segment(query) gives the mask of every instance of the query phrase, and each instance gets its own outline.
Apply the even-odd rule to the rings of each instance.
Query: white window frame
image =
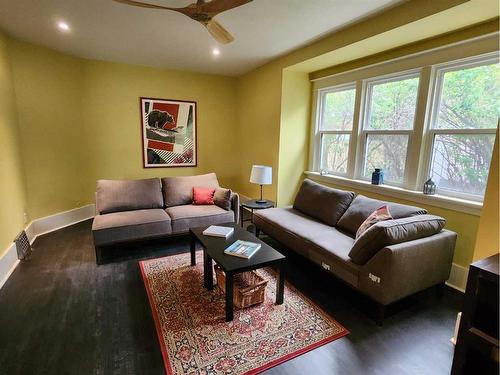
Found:
[[[408,135],[408,141],[403,181],[399,182],[387,180],[384,179],[384,184],[408,188],[409,163],[411,146],[415,134],[417,108],[419,107],[419,96],[421,81],[421,68],[406,71],[382,76],[379,76],[363,80],[363,89],[364,105],[361,124],[359,134],[359,146],[357,154],[357,166],[355,174],[358,179],[368,181],[372,178],[364,175],[365,162],[367,150],[367,139],[369,135]],[[375,130],[367,128],[370,117],[371,105],[371,96],[374,85],[405,80],[418,77],[419,81],[417,88],[417,96],[415,108],[414,119],[411,129],[405,130]]]
[[[425,149],[424,153],[425,161],[421,184],[430,176],[433,159],[434,143],[436,135],[478,135],[485,134],[496,135],[497,127],[485,129],[441,129],[435,128],[439,113],[439,106],[441,99],[444,75],[448,72],[469,68],[499,63],[498,52],[490,53],[436,65],[432,66],[432,99],[429,111],[428,121],[424,137],[425,141]],[[437,194],[473,201],[483,201],[484,196],[477,195],[440,188],[437,185],[436,190]]]
[[[488,53],[442,63],[422,66],[414,69],[352,81],[334,86],[316,89],[313,94],[313,98],[315,105],[312,115],[312,137],[310,154],[311,160],[312,175],[319,175],[323,179],[330,179],[336,183],[354,187],[357,186],[366,187],[371,179],[363,176],[364,159],[366,154],[366,139],[368,134],[409,134],[408,147],[405,169],[405,177],[403,183],[397,183],[385,180],[384,185],[373,187],[378,191],[398,195],[417,197],[423,201],[442,201],[458,207],[463,204],[468,207],[464,212],[472,207],[472,211],[479,212],[484,196],[475,195],[451,191],[437,187],[437,196],[426,196],[422,195],[423,184],[428,178],[431,169],[435,136],[439,134],[496,134],[497,129],[500,125],[500,120],[496,128],[484,129],[437,129],[433,128],[437,116],[443,77],[446,72],[466,67],[486,65],[490,63],[500,63],[499,51]],[[324,173],[320,170],[321,158],[321,135],[319,129],[322,113],[324,97],[326,93],[348,89],[356,88],[353,124],[350,134],[349,153],[347,167],[347,173],[343,174],[330,172]],[[365,124],[369,116],[370,104],[368,100],[373,83],[410,78],[418,75],[419,82],[413,129],[398,131],[375,130],[365,129]],[[324,131],[321,133],[350,133],[347,131]]]
[[[357,90],[357,86],[355,82],[349,83],[318,90],[315,127],[315,135],[314,147],[315,151],[314,160],[314,169],[326,173],[338,176],[348,177],[353,162],[352,158],[348,156],[346,168],[346,173],[342,173],[337,171],[327,171],[322,169],[322,156],[323,152],[322,148],[322,144],[323,135],[333,134],[338,135],[344,134],[349,135],[349,147],[348,152],[350,156],[351,152],[355,147],[356,141],[354,134],[356,114]],[[353,109],[353,125],[351,130],[322,130],[321,126],[323,119],[323,111],[327,94],[343,91],[347,91],[348,90],[355,90],[355,101]]]

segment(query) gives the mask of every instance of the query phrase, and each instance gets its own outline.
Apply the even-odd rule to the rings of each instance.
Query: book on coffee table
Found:
[[[203,235],[210,236],[226,238],[226,239],[231,235],[233,234],[234,230],[234,228],[221,226],[212,225],[206,229],[202,232]]]
[[[238,240],[234,242],[234,243],[224,250],[224,253],[234,256],[241,257],[247,259],[251,258],[261,247],[261,244],[247,241]]]

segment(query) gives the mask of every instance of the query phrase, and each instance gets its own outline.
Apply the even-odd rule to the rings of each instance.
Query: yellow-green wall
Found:
[[[45,48],[36,46],[11,39],[9,45],[16,94],[20,140],[25,168],[28,212],[30,219],[34,219],[80,206],[85,203],[81,191],[87,168],[82,152],[83,110],[81,96],[83,68],[82,60],[55,52]]]
[[[238,79],[237,90],[237,127],[239,175],[234,187],[246,196],[253,197],[258,196],[259,186],[249,183],[250,172],[253,164],[273,166],[273,185],[264,187],[264,196],[268,199],[275,199],[277,192],[276,188],[279,140],[279,121],[281,111],[278,92],[281,87],[281,75],[279,69],[268,68],[268,65]]]
[[[499,197],[500,193],[499,188],[499,131],[497,128],[497,133],[493,151],[492,159],[483,205],[483,209],[481,214],[473,258],[476,261],[487,257],[499,252],[500,231],[499,208]]]
[[[23,214],[26,206],[24,178],[21,148],[19,144],[19,139],[15,101],[15,97],[9,56],[8,51],[7,38],[0,32],[0,257],[12,242],[17,233],[23,229],[24,223]]]
[[[299,187],[303,172],[307,168],[309,149],[309,137],[310,131],[308,126],[303,124],[309,124],[311,113],[311,84],[307,75],[302,72],[290,71],[286,69],[283,72],[282,97],[280,127],[278,176],[278,183],[277,200],[282,205],[291,202],[292,197],[294,197]]]
[[[187,175],[216,172],[221,184],[231,187],[238,173],[235,156],[236,146],[236,79],[213,75],[200,74],[97,61],[85,61],[84,66],[83,109],[85,139],[87,144],[86,154],[90,185],[86,185],[89,194],[93,194],[96,178],[138,178],[160,176]],[[197,138],[198,148],[197,167],[181,168],[143,168],[139,100],[140,96],[147,97],[197,101]]]
[[[231,187],[238,176],[237,158],[233,157],[236,149],[236,78],[184,72],[75,58],[46,48],[11,39],[9,44],[17,99],[20,140],[25,165],[28,196],[27,208],[30,218],[34,219],[94,202],[95,180],[102,178],[138,178],[158,176],[199,174],[213,171],[217,173],[221,184]],[[139,100],[140,96],[197,101],[198,167],[143,169]]]

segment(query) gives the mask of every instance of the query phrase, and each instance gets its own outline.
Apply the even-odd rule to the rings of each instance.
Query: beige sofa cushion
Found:
[[[102,214],[121,211],[144,209],[163,208],[163,200],[160,181],[158,178],[150,178],[152,179],[128,180],[104,180],[102,179],[97,181],[96,202],[98,212]]]
[[[290,207],[288,208],[273,208],[256,211],[254,215],[254,222],[257,227],[284,245],[327,269],[351,285],[357,285],[359,271],[359,267],[350,260],[348,254],[355,240],[334,228],[296,210]]]
[[[219,184],[215,173],[210,173],[208,174],[192,176],[165,177],[161,179],[162,184],[163,196],[165,207],[169,207],[181,205],[191,204],[193,200],[193,187],[219,188]]]
[[[387,205],[391,216],[395,219],[416,215],[425,214],[428,212],[424,209],[417,207],[372,199],[362,195],[358,195],[354,199],[347,210],[342,216],[338,222],[337,226],[342,229],[353,235],[355,235],[361,224],[367,219],[369,215],[382,206]]]
[[[171,232],[171,222],[170,218],[163,209],[148,209],[144,210],[125,211],[105,214],[95,216],[92,227],[95,245],[100,246],[132,240],[152,238],[170,234]]]
[[[189,228],[199,227],[225,223],[234,222],[234,215],[233,211],[227,211],[215,205],[183,205],[179,206],[171,207],[165,209],[166,212],[170,217],[172,221],[172,229],[173,233],[184,233],[189,231]]]
[[[321,221],[331,226],[335,226],[342,215],[347,209],[355,196],[354,192],[339,190],[319,184],[309,179],[305,179],[302,184],[296,196],[293,206],[293,208],[303,213]]]
[[[355,242],[349,254],[349,256],[354,263],[362,265],[369,261],[378,251],[387,246],[401,243],[431,236],[441,231],[445,225],[445,219],[441,217],[432,215],[418,215],[399,219],[381,221],[375,224],[363,233]]]

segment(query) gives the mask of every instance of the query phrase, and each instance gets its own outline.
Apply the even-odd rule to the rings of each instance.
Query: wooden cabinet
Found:
[[[464,302],[451,373],[455,375],[464,374],[499,374],[499,310],[498,306],[499,300],[499,256],[498,254],[474,263],[470,266]]]

